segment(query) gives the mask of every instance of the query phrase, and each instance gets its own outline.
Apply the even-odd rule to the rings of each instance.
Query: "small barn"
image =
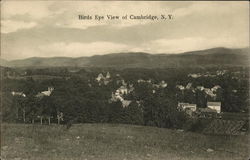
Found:
[[[211,109],[216,111],[217,113],[221,113],[221,102],[207,102],[207,107]]]

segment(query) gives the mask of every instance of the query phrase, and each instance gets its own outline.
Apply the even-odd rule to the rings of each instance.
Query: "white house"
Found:
[[[196,78],[201,77],[201,74],[197,73],[199,74],[188,74],[189,77]]]
[[[182,85],[176,85],[176,88],[180,88],[178,89],[183,90],[186,88]]]
[[[180,103],[179,101],[178,106],[178,108],[182,110],[186,110],[187,109],[193,111],[193,112],[196,111],[197,107],[197,105],[196,104],[184,103]]]
[[[40,92],[46,96],[50,96],[52,92],[54,89],[53,87],[48,87],[48,90],[46,91]]]
[[[160,86],[163,88],[166,88],[167,87],[167,83],[163,80],[160,82]]]
[[[128,100],[123,100],[122,102],[121,100],[123,108],[125,108],[129,106],[132,101]]]
[[[221,102],[207,102],[207,107],[211,109],[216,110],[217,113],[220,113],[221,111]]]
[[[107,72],[106,77],[107,79],[111,78],[111,76],[109,72]]]
[[[138,79],[137,82],[140,83],[152,83],[152,80],[151,79],[147,80],[142,79]]]
[[[201,91],[203,91],[205,88],[202,86],[197,86],[196,88]]]
[[[217,70],[216,73],[218,75],[224,75],[226,72],[226,70]]]
[[[50,96],[54,89],[53,87],[48,87],[48,90],[46,91],[41,92],[36,95],[36,97]]]
[[[167,87],[167,83],[163,80],[157,84],[153,84],[153,87],[158,88],[166,88]]]
[[[121,86],[120,88],[116,90],[116,92],[122,94],[122,95],[127,94],[128,94],[128,90],[125,86]]]
[[[115,95],[112,91],[112,96],[110,100],[111,102],[115,102],[120,101],[122,103],[122,107],[124,108],[129,106],[129,104],[133,101],[127,100],[126,100],[120,95],[116,93]]]
[[[17,92],[13,91],[10,93],[14,96],[19,96],[26,97],[26,95],[22,92]]]
[[[212,88],[210,89],[214,92],[218,91],[216,90],[222,88],[218,85],[216,85]]]
[[[210,89],[208,88],[204,88],[205,93],[213,98],[216,98],[216,94]]]
[[[98,82],[102,80],[103,78],[104,80],[104,77],[102,73],[100,73],[96,79]]]

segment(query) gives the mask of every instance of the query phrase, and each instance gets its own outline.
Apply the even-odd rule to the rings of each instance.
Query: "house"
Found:
[[[100,86],[102,82],[104,85],[107,85],[110,81],[111,76],[109,72],[108,71],[105,78],[102,73],[99,74],[96,79],[97,81],[97,83],[98,81]]]
[[[226,72],[226,70],[217,70],[216,73],[218,75],[224,75]]]
[[[124,100],[120,102],[122,102],[122,107],[125,108],[129,106],[132,101],[128,100]]]
[[[102,79],[104,79],[104,77],[102,73],[100,73],[96,79],[99,83]]]
[[[181,110],[190,110],[194,112],[195,110],[196,112],[197,106],[196,104],[184,103],[180,103],[179,101],[178,106],[178,108]]]
[[[127,84],[125,85],[120,86],[118,89],[117,89],[115,94],[118,95],[125,95],[132,92],[134,89],[133,84],[129,84],[127,88]]]
[[[106,79],[112,78],[111,77],[111,76],[109,72],[108,71],[106,75]]]
[[[122,103],[122,107],[124,108],[129,106],[129,104],[133,101],[127,100],[126,100],[117,93],[114,94],[112,91],[112,96],[110,100],[109,99],[110,104],[111,102],[115,102],[120,101]]]
[[[128,90],[125,86],[121,86],[120,88],[116,90],[116,92],[122,94],[122,95],[127,94],[128,94]]]
[[[167,83],[163,80],[158,84],[153,84],[153,87],[156,88],[166,88],[167,87]]]
[[[10,93],[14,96],[19,96],[26,97],[26,95],[22,92],[17,92],[13,91]]]
[[[140,83],[152,83],[152,80],[151,79],[147,80],[142,79],[138,79],[137,82]]]
[[[123,80],[123,84],[125,84],[121,86],[114,92],[116,93],[112,92],[111,99],[108,101],[113,102],[121,101],[119,102],[121,102],[123,107],[125,107],[130,106],[128,105],[132,102],[130,100],[126,100],[124,99],[124,95],[131,93],[134,89],[133,84],[126,85],[128,84],[124,82],[126,81]]]
[[[138,83],[142,83],[146,81],[142,79],[138,79],[137,81]]]
[[[195,111],[196,111],[197,107],[197,105],[196,104],[184,103],[178,103],[178,110],[183,111],[188,115],[191,116],[193,116]]]
[[[196,88],[201,91],[205,90],[204,89],[204,87],[202,86],[197,86]]]
[[[214,92],[215,92],[222,87],[218,86],[220,85],[216,85],[212,88],[210,89]]]
[[[207,102],[207,107],[205,108],[200,108],[196,111],[198,111],[197,114],[198,112],[198,117],[203,118],[218,118],[222,117],[217,113],[221,113],[221,102]]]
[[[36,97],[50,96],[54,89],[53,87],[48,87],[48,90],[46,91],[41,92],[36,95]]]
[[[209,108],[216,111],[217,113],[221,113],[221,102],[207,102],[207,108]]]
[[[216,98],[216,94],[214,94],[212,90],[208,88],[204,88],[205,93],[211,97],[215,99]]]
[[[201,77],[201,74],[197,73],[199,74],[188,74],[188,77],[197,78]]]
[[[48,90],[46,91],[40,92],[46,96],[50,96],[52,92],[54,89],[53,87],[48,87]]]
[[[181,90],[184,90],[186,88],[184,86],[180,85],[176,85],[176,89],[177,88]]]
[[[163,80],[162,80],[159,85],[163,88],[166,88],[167,87],[167,83]]]

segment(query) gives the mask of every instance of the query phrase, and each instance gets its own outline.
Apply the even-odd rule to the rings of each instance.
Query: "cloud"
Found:
[[[59,42],[47,45],[40,46],[39,48],[43,54],[53,56],[70,56],[75,57],[84,56],[101,55],[110,53],[131,52],[146,52],[154,54],[161,53],[170,53],[174,54],[197,50],[207,49],[215,47],[222,47],[220,46],[231,48],[239,48],[249,46],[244,40],[240,41],[234,38],[215,38],[193,37],[186,37],[188,38],[172,39],[159,39],[155,40],[135,46],[136,45],[129,45],[118,43],[101,41],[99,42],[87,43],[73,42],[71,43]]]
[[[247,41],[243,39],[239,41],[238,39],[230,37],[215,37],[211,38],[197,37],[185,37],[187,38],[173,39],[160,39],[154,40],[146,44],[142,44],[141,46],[141,50],[139,50],[137,47],[137,51],[146,51],[146,52],[155,53],[180,53],[190,51],[206,49],[217,47],[222,47],[220,46],[231,48],[238,48],[250,46],[249,45]]]
[[[53,13],[49,10],[48,6],[49,6],[54,3],[53,2],[45,1],[44,2],[40,1],[30,2],[32,1],[3,1],[1,4],[2,14],[3,12],[2,16],[4,19],[8,19],[12,18],[16,16],[23,15],[27,16],[32,19],[39,19],[47,17]]]
[[[217,47],[240,48],[249,46],[246,41],[242,40],[240,41],[235,38],[224,37],[220,38],[212,37],[214,38],[194,37],[185,37],[187,38],[169,39],[160,39],[154,40],[137,45],[112,42],[104,41],[99,41],[90,43],[76,42],[68,42],[70,43],[63,42],[59,42],[43,44],[37,44],[32,47],[28,47],[22,45],[14,47],[11,45],[3,46],[4,51],[3,53],[3,57],[10,57],[6,59],[15,59],[26,58],[35,56],[42,57],[52,57],[56,56],[77,57],[85,56],[102,55],[111,53],[130,52],[145,52],[153,54],[164,53],[169,54],[167,53],[174,54],[181,53],[189,51],[199,50],[212,48]]]
[[[8,20],[5,20],[1,21],[1,27],[2,25],[1,32],[2,33],[8,33],[15,32],[22,29],[27,29],[35,27],[37,24],[34,22],[28,22],[18,21]]]
[[[193,16],[198,15],[198,16],[205,15],[210,15],[219,16],[227,14],[244,14],[244,12],[237,12],[240,11],[247,11],[248,9],[248,2],[236,2],[220,1],[218,2],[201,1],[193,3],[191,5],[184,7],[175,9],[173,13],[176,17],[183,17],[193,15]]]
[[[128,47],[127,45],[116,43],[108,42],[104,42],[100,41],[100,42],[87,43],[73,42],[72,43],[58,42],[52,44],[40,46],[39,48],[43,54],[48,55],[49,52],[50,54],[50,56],[67,56],[78,57],[83,56],[100,55],[109,53],[113,53],[118,52],[127,51]]]
[[[56,15],[56,14],[60,14],[62,12],[55,11],[51,11],[49,8],[50,5],[54,3],[55,2],[51,2],[45,1],[44,2],[40,1],[30,2],[32,1],[19,1],[21,2],[15,1],[3,1],[1,4],[1,8],[2,12],[1,17],[1,22],[2,28],[1,33],[8,33],[15,32],[22,29],[27,29],[32,28],[38,25],[41,25],[41,20],[50,18]]]
[[[127,1],[108,1],[104,2],[90,1],[75,1],[74,3],[70,2],[64,2],[57,4],[57,8],[60,8],[61,12],[55,20],[58,27],[71,28],[86,29],[90,27],[104,25],[109,25],[115,27],[122,28],[129,27],[137,25],[142,25],[161,22],[162,21],[138,20],[113,20],[111,21],[107,19],[107,14],[116,15],[120,17],[127,15],[134,15],[138,16],[143,15],[156,15],[160,18],[161,14],[167,15],[168,14],[173,14],[174,18],[179,20],[190,16],[195,17],[201,17],[211,19],[221,18],[221,16],[246,16],[246,10],[248,13],[247,2],[191,2],[184,6],[180,4],[184,2],[154,2],[156,1],[147,2],[139,1],[135,3]],[[78,15],[91,15],[94,20],[95,15],[105,16],[105,20],[100,21],[92,20],[78,20]]]
[[[232,14],[234,11],[238,16],[240,12],[236,12],[242,9],[248,11],[246,3],[232,2],[191,2],[184,6],[180,5],[185,2],[159,2],[155,1],[147,2],[140,1],[136,2],[122,1],[102,1],[104,2],[96,1],[78,1],[70,2],[64,1],[60,2],[46,1],[37,1],[33,2],[29,1],[21,1],[23,2],[12,1],[8,2],[4,1],[2,7],[2,19],[7,20],[13,20],[13,18],[23,16],[27,19],[33,22],[36,20],[35,22],[39,24],[49,25],[64,28],[69,28],[86,29],[90,27],[96,26],[109,25],[113,27],[123,28],[138,25],[143,25],[153,23],[157,23],[160,21],[140,20],[107,20],[106,16],[109,14],[113,15],[117,15],[121,17],[125,15],[148,15],[148,14],[160,16],[162,14],[173,14],[174,18],[180,19],[187,16],[204,15],[209,15],[215,17],[222,14]],[[79,20],[78,17],[79,13],[81,15],[91,15],[93,16],[98,15],[105,16],[106,20],[101,21],[91,20]]]
[[[2,44],[1,50],[5,59],[25,58],[33,56],[90,56],[96,54],[101,54],[132,51],[155,53],[176,53],[200,49],[216,47],[228,47],[232,48],[249,46],[249,7],[248,2],[175,2],[152,1],[148,2],[139,1],[135,2],[129,1],[76,1],[72,2],[66,1],[24,1],[20,2],[17,1],[1,2],[1,32],[6,34],[1,34]],[[78,20],[78,14],[85,15],[105,15],[109,14],[122,16],[125,15],[145,15],[150,14],[154,15],[167,14],[173,14],[175,20],[166,22],[141,21],[137,20],[122,21],[118,20],[110,21],[106,20],[101,22],[90,20]]]

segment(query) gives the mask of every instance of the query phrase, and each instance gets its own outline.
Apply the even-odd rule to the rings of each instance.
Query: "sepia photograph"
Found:
[[[250,63],[249,42],[249,1],[93,1],[71,0],[1,0],[0,73],[0,117],[1,121],[0,140],[1,153],[0,160],[250,160],[250,154],[249,113],[250,109],[249,84]]]

